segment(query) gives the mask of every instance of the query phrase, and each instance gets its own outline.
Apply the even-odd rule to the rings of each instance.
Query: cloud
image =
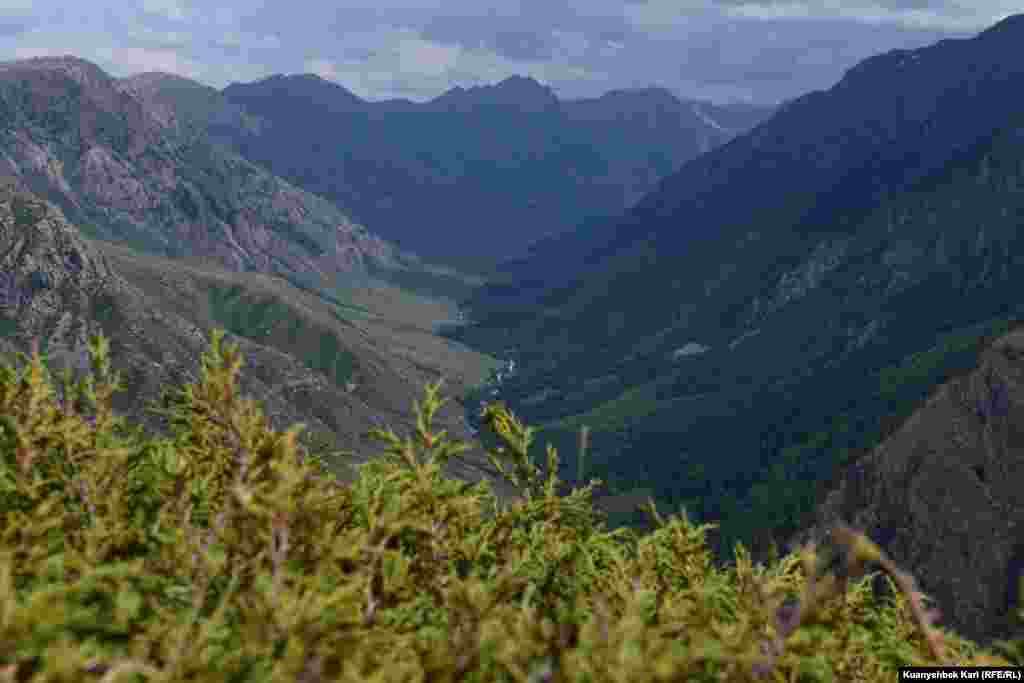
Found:
[[[182,31],[163,31],[140,25],[125,31],[122,45],[146,48],[180,50],[188,46],[194,38],[193,33]]]
[[[914,29],[924,29],[954,31],[967,31],[980,30],[1010,14],[998,4],[972,3],[970,7],[951,2],[938,3],[921,0],[879,0],[875,1],[799,0],[782,1],[766,0],[727,0],[724,4],[727,15],[739,18],[778,20],[845,20],[872,25],[896,25]]]
[[[400,97],[426,100],[452,87],[492,82],[514,74],[530,75],[549,84],[563,97],[593,96],[613,88],[660,85],[687,97],[775,102],[832,84],[860,59],[894,48],[915,48],[943,38],[970,35],[1019,9],[1019,0],[583,0],[311,0],[301,3],[244,4],[236,0],[145,0],[133,5],[113,0],[74,4],[52,0],[9,0],[0,5],[0,60],[36,54],[74,54],[92,60],[116,76],[155,69],[170,71],[217,87],[279,73],[315,72],[369,99]]]
[[[114,46],[99,46],[95,52],[96,56],[105,63],[115,63],[119,65],[122,72],[135,73],[158,71],[178,74],[189,78],[200,79],[207,73],[208,68],[200,63],[183,56],[173,49],[151,49],[134,47]]]
[[[186,21],[192,19],[195,15],[193,10],[185,3],[178,0],[142,0],[141,4],[142,10],[146,13],[164,18],[173,21]]]
[[[391,26],[350,35],[346,41],[347,56],[336,58],[323,55],[311,58],[304,63],[305,69],[326,79],[338,82],[362,97],[373,98],[411,97],[418,98],[432,97],[455,84],[468,85],[499,80],[515,74],[529,75],[546,82],[565,78],[585,79],[589,76],[584,69],[545,59],[518,60],[509,58],[480,46],[470,47],[425,39],[414,29]]]

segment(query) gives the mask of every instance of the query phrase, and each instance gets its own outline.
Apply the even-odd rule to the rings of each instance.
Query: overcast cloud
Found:
[[[233,81],[251,81],[276,73],[316,73],[368,99],[403,97],[422,101],[452,87],[494,82],[513,74],[532,75],[566,98],[597,95],[613,88],[660,85],[684,97],[773,103],[816,89],[829,87],[858,60],[894,48],[915,48],[946,37],[968,37],[1021,8],[1019,0],[349,0],[263,3],[211,0],[143,0],[138,3],[0,0],[0,60],[69,53],[94,61],[116,77],[156,70],[176,73],[220,88]]]

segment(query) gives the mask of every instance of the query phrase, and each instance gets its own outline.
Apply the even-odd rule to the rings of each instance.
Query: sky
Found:
[[[1021,0],[299,0],[270,3],[246,3],[239,0],[140,0],[132,3],[53,0],[0,0],[0,60],[69,54],[88,59],[118,77],[149,71],[172,72],[221,89],[231,82],[249,82],[275,74],[314,73],[370,100],[402,97],[422,102],[452,87],[493,83],[514,74],[530,76],[548,85],[562,98],[594,97],[615,88],[661,86],[684,98],[774,104],[816,89],[829,88],[857,61],[891,49],[920,47],[944,38],[968,37],[1021,9]]]

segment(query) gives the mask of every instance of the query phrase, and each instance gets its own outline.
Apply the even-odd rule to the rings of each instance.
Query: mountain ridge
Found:
[[[754,544],[756,555],[767,552],[772,535],[754,536],[760,526],[795,531],[813,507],[816,483],[885,437],[892,421],[911,412],[926,393],[957,369],[984,326],[997,326],[1019,315],[1019,218],[1022,213],[1024,73],[1011,47],[1022,39],[1013,21],[997,32],[937,44],[906,55],[891,55],[856,67],[831,90],[806,94],[755,128],[685,165],[623,215],[599,227],[601,240],[580,232],[556,242],[556,256],[518,263],[468,304],[469,324],[451,332],[456,339],[517,361],[518,373],[502,382],[500,397],[529,422],[546,427],[537,439],[570,448],[580,425],[590,425],[591,467],[602,478],[616,476],[625,491],[648,482],[661,504],[722,525],[717,540],[726,555],[736,541]],[[520,272],[537,285],[516,290]],[[939,337],[950,343],[927,353]]]
[[[619,223],[606,243],[589,243],[582,231],[575,243],[578,261],[551,278],[570,285],[621,253],[622,271],[632,270],[630,250],[641,256],[645,249],[656,249],[662,262],[671,264],[687,243],[719,239],[711,225],[748,224],[756,216],[759,223],[789,223],[795,233],[811,231],[815,222],[846,200],[841,192],[866,206],[879,200],[872,178],[889,164],[891,179],[880,176],[894,191],[953,157],[954,151],[982,138],[1008,119],[1014,105],[1012,101],[1002,102],[1009,78],[1021,76],[1017,71],[984,73],[977,85],[968,78],[952,91],[938,76],[950,76],[946,67],[964,55],[948,53],[978,44],[979,37],[924,48],[920,53],[941,57],[935,67],[939,72],[931,82],[917,76],[903,80],[917,82],[924,92],[911,117],[901,107],[895,117],[903,120],[902,126],[924,128],[910,139],[935,135],[935,123],[927,114],[940,98],[953,105],[959,96],[960,107],[950,106],[943,133],[962,128],[956,118],[969,100],[971,108],[984,109],[975,126],[955,134],[951,143],[926,152],[927,145],[917,148],[889,144],[895,134],[870,121],[883,98],[848,92],[849,77],[828,92],[810,92],[761,125],[709,154],[684,164],[678,172],[660,181],[657,188],[619,218]],[[597,276],[593,291],[565,285],[561,291],[572,292],[580,310],[608,285]],[[788,193],[770,179],[798,173],[796,179],[808,181],[809,189]],[[862,123],[859,130],[839,118],[846,140],[828,140],[829,126],[838,128],[836,115]],[[793,152],[815,140],[826,140],[832,144],[819,144],[814,156],[802,156]],[[997,54],[985,57],[996,66],[1004,62],[1006,43],[999,40]],[[746,194],[744,203],[733,202],[729,188],[742,185]],[[897,166],[922,154],[918,172]],[[900,102],[911,96],[902,89],[888,91],[887,96]],[[818,188],[829,188],[834,200],[818,201]],[[870,155],[889,146],[888,159],[872,161]],[[978,95],[994,101],[997,97],[1002,106],[983,108]],[[560,303],[552,286],[547,305]],[[868,111],[854,105],[854,100],[867,104]],[[755,228],[735,227],[734,233]],[[704,217],[711,220],[705,228],[701,223]],[[844,157],[843,168],[834,162]],[[907,173],[907,180],[896,174]],[[960,75],[966,70],[959,64]]]
[[[282,76],[247,84],[233,83],[222,91],[225,98],[263,121],[261,132],[218,126],[215,136],[247,158],[351,211],[358,219],[401,246],[432,260],[443,258],[467,271],[486,269],[509,254],[524,252],[533,240],[574,228],[582,219],[619,212],[680,163],[715,146],[765,117],[768,110],[736,108],[729,126],[713,126],[706,121],[718,111],[705,107],[699,116],[691,105],[671,95],[653,100],[646,90],[608,98],[558,99],[550,88],[526,77],[512,77],[497,84],[452,90],[426,102],[356,100],[338,84],[313,76]],[[422,230],[419,216],[433,216],[439,227]]]
[[[306,285],[329,290],[391,270],[411,269],[431,277],[422,261],[379,238],[334,205],[275,176],[217,143],[205,128],[209,122],[258,131],[259,121],[222,101],[216,91],[175,76],[147,74],[116,80],[91,62],[71,55],[5,62],[0,70],[0,103],[6,119],[0,131],[6,153],[0,161],[3,172],[21,177],[32,191],[56,203],[92,237],[123,241],[158,254],[206,258],[236,270],[252,269],[282,273]]]
[[[437,415],[441,424],[452,433],[469,438],[458,397],[481,378],[487,361],[471,351],[439,342],[432,347],[415,338],[429,332],[391,328],[387,322],[366,321],[276,278],[168,260],[85,238],[56,205],[38,198],[14,177],[0,180],[0,354],[9,360],[37,344],[55,373],[67,368],[74,374],[87,370],[87,345],[94,334],[104,333],[116,355],[114,368],[125,380],[124,390],[114,397],[114,408],[153,433],[167,430],[162,417],[147,408],[161,405],[163,388],[198,376],[199,361],[214,328],[222,328],[247,354],[243,391],[262,402],[271,423],[281,430],[300,421],[331,449],[351,454],[328,462],[334,472],[351,477],[351,465],[364,461],[379,448],[367,433],[384,422],[407,427],[415,420],[408,407],[426,384],[445,376],[456,400]],[[453,463],[452,473],[470,481],[491,476],[486,461],[479,452],[465,463]]]

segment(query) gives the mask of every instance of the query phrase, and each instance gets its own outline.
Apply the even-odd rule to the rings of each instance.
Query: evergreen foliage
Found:
[[[432,418],[442,403],[437,384],[427,387],[412,435],[380,430],[385,456],[361,466],[356,481],[343,485],[324,468],[330,453],[312,452],[299,440],[301,425],[275,432],[257,403],[238,394],[241,355],[218,331],[203,358],[200,379],[170,392],[161,409],[172,429],[160,437],[132,427],[112,410],[110,398],[120,386],[102,336],[91,342],[92,373],[54,381],[38,348],[0,371],[0,678],[21,681],[580,681],[876,681],[888,679],[899,665],[1007,663],[1021,648],[1003,647],[1007,659],[936,628],[913,581],[862,535],[840,527],[825,552],[809,548],[762,566],[737,544],[735,566],[717,568],[704,541],[708,525],[695,526],[685,516],[663,519],[652,507],[653,532],[609,531],[590,504],[594,482],[563,495],[558,477],[558,453],[549,448],[546,470],[528,458],[534,432],[501,406],[487,406],[483,417],[493,441],[491,461],[522,493],[512,505],[500,505],[486,483],[471,484],[445,477],[442,466],[469,448],[433,430]],[[879,566],[892,590],[883,596],[873,591],[868,566]]]

